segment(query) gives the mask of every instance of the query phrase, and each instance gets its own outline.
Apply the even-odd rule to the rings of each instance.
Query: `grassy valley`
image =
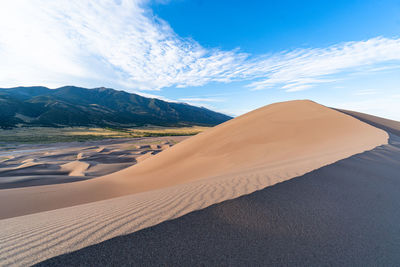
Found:
[[[121,138],[159,137],[160,136],[181,136],[194,135],[209,128],[209,127],[200,126],[182,127],[173,127],[147,126],[146,127],[130,128],[112,128],[108,127],[104,128],[96,127],[65,127],[61,128],[51,127],[20,127],[9,129],[0,129],[0,146],[4,146],[15,143],[25,143],[29,144],[42,143],[73,142],[77,141],[80,142],[94,140]]]

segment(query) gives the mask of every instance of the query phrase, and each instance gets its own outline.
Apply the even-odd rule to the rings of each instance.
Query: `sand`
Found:
[[[85,176],[85,172],[87,171],[90,166],[88,163],[77,160],[61,165],[60,164],[61,170],[61,171],[65,171],[69,173],[67,174],[70,176]]]
[[[118,171],[136,164],[138,159],[148,152],[150,157],[188,137],[172,136],[174,137],[153,137],[122,139],[52,144],[28,145],[27,144],[16,146],[0,148],[0,159],[4,158],[0,163],[0,189],[14,188],[32,186],[65,183],[86,180],[105,175]],[[167,144],[164,146],[154,146],[154,143]],[[152,143],[153,148],[149,147]],[[148,143],[148,145],[142,145]]]
[[[396,135],[400,136],[400,122],[383,118],[363,113],[359,112],[352,111],[340,109],[337,110],[340,111],[344,113],[352,116],[362,121],[369,123],[369,124],[382,129],[388,132],[390,132]]]
[[[229,179],[235,175],[245,176],[251,173],[262,173],[267,171],[270,180],[263,187],[288,179],[342,159],[386,143],[388,138],[387,133],[344,114],[310,101],[291,101],[271,105],[251,112],[187,139],[169,149],[131,167],[115,173],[95,179],[60,185],[39,186],[35,188],[19,188],[0,191],[0,218],[7,218],[76,205],[142,192],[153,190],[213,177],[221,177],[216,179]],[[1,205],[10,201],[14,205]]]
[[[293,101],[270,105],[237,118],[188,139],[136,165],[110,175],[85,181],[66,184],[0,190],[0,214],[4,219],[0,220],[1,238],[0,257],[5,261],[19,265],[30,264],[52,257],[98,243],[119,235],[127,234],[223,201],[241,196],[290,179],[329,164],[387,143],[388,134],[349,116],[309,101]],[[13,204],[7,206],[4,201]]]
[[[115,238],[87,248],[51,259],[37,266],[117,266],[125,265],[138,266],[400,266],[400,244],[399,240],[400,224],[400,138],[392,136],[390,144],[353,156],[291,180],[284,182],[249,195],[230,200],[135,233]]]

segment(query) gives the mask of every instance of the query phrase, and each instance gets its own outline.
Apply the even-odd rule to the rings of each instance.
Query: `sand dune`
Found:
[[[172,146],[168,144],[162,144],[160,147],[161,150],[164,150]]]
[[[337,110],[340,111],[344,113],[352,116],[360,120],[368,123],[379,128],[383,129],[396,135],[400,136],[400,122],[383,118],[359,112],[352,111],[340,109]]]
[[[141,187],[143,191],[197,179],[256,168],[267,165],[272,165],[285,161],[289,162],[313,157],[317,155],[329,156],[327,154],[356,150],[367,144],[371,144],[370,148],[383,143],[388,139],[387,134],[374,128],[310,101],[296,101],[292,102],[274,104],[257,110],[216,127],[187,140],[165,152],[133,167],[107,177],[135,183],[135,188]],[[135,177],[133,182],[129,177]]]
[[[147,159],[151,157],[152,155],[153,157],[153,152],[149,151],[151,152],[148,152],[136,158],[136,161],[139,162],[137,163],[142,162]]]
[[[135,164],[137,158],[148,152],[158,153],[162,149],[136,149],[137,144],[148,144],[163,143],[172,145],[188,137],[175,136],[173,137],[154,137],[121,139],[66,143],[42,144],[31,145],[27,144],[0,148],[0,189],[14,188],[64,183],[85,180],[109,174],[131,166]],[[70,163],[77,161],[82,162],[90,165],[88,169],[83,171],[73,172]],[[77,155],[81,155],[79,160],[77,160]]]
[[[102,152],[106,152],[108,150],[103,146],[99,147],[98,146],[98,149],[96,149],[97,154],[98,153]]]
[[[69,176],[85,176],[85,171],[91,166],[88,163],[77,160],[78,161],[74,161],[61,165],[61,170],[69,172]]]
[[[160,149],[160,146],[156,144],[154,144],[150,145],[151,150],[152,149],[156,149],[154,150],[159,149]]]
[[[4,190],[0,191],[0,203],[13,203],[12,206],[0,204],[0,217],[6,218],[60,208],[141,192],[158,189],[212,177],[217,177],[248,174],[262,170],[268,173],[276,173],[276,179],[272,178],[265,186],[287,179],[360,152],[371,149],[379,145],[387,143],[388,136],[386,132],[370,126],[342,113],[309,101],[292,101],[270,105],[251,112],[190,138],[130,168],[96,179],[68,184]],[[293,176],[287,176],[288,173],[297,173]]]
[[[77,160],[84,159],[85,157],[85,155],[81,152],[82,153],[78,153],[76,157]]]
[[[399,241],[400,223],[400,137],[391,134],[389,144],[348,158],[293,179],[251,194],[217,204],[212,206],[131,234],[114,238],[69,254],[65,254],[42,263],[37,266],[117,266],[129,264],[133,266],[400,266],[400,245]]]
[[[20,169],[22,168],[34,166],[39,164],[36,159],[28,158],[30,159],[27,159],[21,162],[22,164],[15,169]]]
[[[112,238],[118,235],[127,234],[217,203],[259,190],[271,185],[305,174],[305,173],[383,144],[387,144],[388,136],[386,132],[366,124],[354,118],[310,101],[291,101],[267,106],[244,115],[188,139],[136,165],[110,175],[90,180],[67,184],[0,190],[0,214],[4,220],[0,220],[0,259],[20,265],[30,264]]]
[[[132,161],[129,162],[121,163],[97,164],[95,165],[92,164],[88,169],[91,175],[98,176],[104,175],[106,173],[112,173],[121,170],[121,165],[123,169],[124,168],[132,166]]]

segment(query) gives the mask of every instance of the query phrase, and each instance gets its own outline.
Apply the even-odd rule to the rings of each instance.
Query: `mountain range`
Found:
[[[38,86],[30,87],[0,88],[0,127],[5,128],[20,126],[47,126],[51,127],[78,126],[121,127],[131,127],[148,125],[169,126],[189,126],[194,125],[213,126],[231,119],[229,116],[209,110],[203,107],[198,107],[182,103],[167,102],[156,98],[149,98],[134,94],[103,87],[90,89],[72,86],[67,86],[54,89]]]

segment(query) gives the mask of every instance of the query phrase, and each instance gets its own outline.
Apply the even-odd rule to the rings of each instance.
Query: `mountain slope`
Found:
[[[49,89],[45,87],[20,87],[5,89],[0,89],[0,127],[29,126],[97,126],[122,127],[139,126],[147,124],[166,126],[205,125],[216,125],[231,119],[231,117],[203,108],[197,107],[182,103],[173,103],[116,90],[107,88],[99,88],[89,89],[71,86],[67,86],[56,89]]]

